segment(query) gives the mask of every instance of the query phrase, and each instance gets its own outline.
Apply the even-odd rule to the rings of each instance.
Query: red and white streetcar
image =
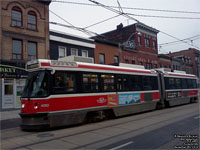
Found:
[[[115,66],[95,64],[62,60],[44,60],[41,59],[28,62],[26,66],[30,74],[27,80],[21,100],[21,104],[22,106],[20,115],[22,119],[21,129],[35,129],[45,127],[52,127],[63,126],[81,123],[87,120],[108,118],[112,116],[119,116],[152,110],[156,109],[158,107],[173,106],[197,100],[198,93],[196,81],[196,76],[183,73],[177,73],[167,72],[163,70],[147,70],[142,66],[123,64],[119,66]]]

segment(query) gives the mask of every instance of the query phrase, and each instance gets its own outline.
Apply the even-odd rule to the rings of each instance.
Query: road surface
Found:
[[[11,126],[8,128],[4,127],[1,131],[1,149],[22,149],[26,150],[35,149],[107,149],[111,150],[124,149],[190,149],[198,149],[199,145],[199,123],[200,119],[199,108],[199,103],[195,103],[191,104],[185,105],[159,110],[153,111],[145,113],[99,122],[70,127],[48,131],[38,132],[29,132],[21,131],[19,127]],[[6,126],[6,122],[4,125]]]

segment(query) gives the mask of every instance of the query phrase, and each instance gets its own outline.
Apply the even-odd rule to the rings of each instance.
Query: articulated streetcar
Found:
[[[197,100],[198,93],[196,81],[197,78],[193,75],[168,72],[160,70],[149,70],[133,65],[112,66],[86,63],[55,60],[35,60],[27,63],[26,67],[30,74],[27,80],[21,100],[21,111],[20,115],[22,119],[21,129],[34,129],[46,127],[52,127],[63,126],[82,123],[87,119],[102,119],[106,117],[108,118],[112,116],[121,116],[129,114],[147,111],[156,109],[159,105],[161,107],[177,105]]]
[[[193,102],[197,102],[198,98],[197,79],[198,78],[194,75],[190,74],[186,74],[186,73],[187,72],[174,70],[174,72],[171,72],[169,69],[165,68],[160,68],[162,69],[157,69],[158,73],[158,74],[160,77],[161,92],[161,96],[160,103],[159,103],[162,107],[166,107],[178,105],[185,104]]]

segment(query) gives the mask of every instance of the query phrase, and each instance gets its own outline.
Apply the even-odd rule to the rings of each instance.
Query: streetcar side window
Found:
[[[179,78],[174,79],[176,80],[176,87],[177,89],[181,89],[182,88],[181,83],[181,79]]]
[[[197,83],[196,79],[192,79],[193,88],[197,88]]]
[[[187,79],[188,84],[188,88],[191,89],[197,88],[197,84],[195,79]]]
[[[152,78],[149,76],[142,76],[143,88],[143,90],[152,90],[153,89],[152,82]]]
[[[193,87],[192,82],[192,80],[191,79],[187,79],[188,90],[189,89],[191,89]]]
[[[53,77],[53,88],[52,92],[55,94],[61,94],[75,92],[75,75],[73,73],[67,72],[56,72]]]
[[[137,91],[141,90],[142,88],[141,80],[141,76],[135,76],[137,75],[133,76],[130,76],[130,90]]]
[[[167,77],[166,79],[165,77],[165,88],[168,89],[176,89],[176,85],[175,78],[171,78]]]
[[[121,75],[117,77],[117,90],[120,91],[128,91],[129,89],[128,80],[128,76],[122,75]]]
[[[153,90],[158,90],[158,80],[157,76],[153,76],[152,79],[152,84]]]
[[[98,82],[99,84],[98,75],[96,74],[83,74],[83,80],[82,78],[83,82],[83,92],[97,92],[99,89]]]
[[[182,87],[183,89],[187,89],[187,80],[185,79],[181,79],[182,83]]]
[[[115,85],[114,80],[114,75],[110,75],[102,74],[101,77],[102,90],[105,91],[114,91],[115,90],[115,86],[113,85]]]

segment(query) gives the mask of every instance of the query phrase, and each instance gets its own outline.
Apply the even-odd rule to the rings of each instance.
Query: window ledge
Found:
[[[37,32],[39,32],[38,29],[33,29],[27,28],[27,30]]]
[[[23,26],[17,26],[11,25],[9,26],[21,29],[25,29],[24,28]]]

